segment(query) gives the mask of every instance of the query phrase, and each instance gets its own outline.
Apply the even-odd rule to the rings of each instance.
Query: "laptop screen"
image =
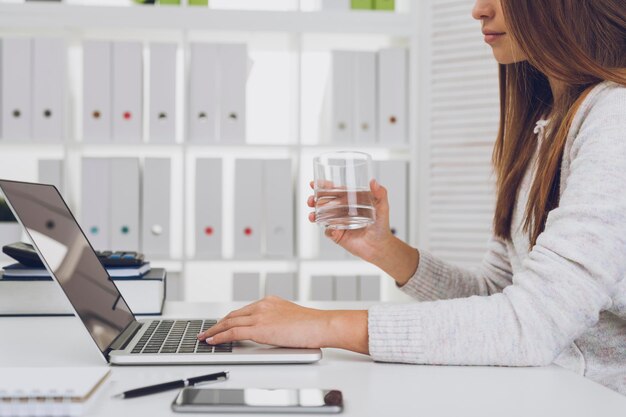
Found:
[[[59,283],[80,318],[103,354],[120,333],[134,320],[134,316],[119,291],[98,259],[90,244],[64,201],[54,186],[0,180],[0,187],[13,210],[15,215],[23,225],[43,261]]]

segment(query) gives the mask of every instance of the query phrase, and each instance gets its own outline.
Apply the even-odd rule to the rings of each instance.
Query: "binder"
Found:
[[[274,295],[287,300],[297,300],[296,273],[268,273],[266,277],[265,288],[265,296]]]
[[[358,300],[363,301],[380,301],[381,297],[380,290],[380,277],[376,275],[367,275],[363,276],[359,276],[358,295]]]
[[[335,299],[339,301],[356,301],[358,296],[357,288],[358,286],[358,276],[334,276],[335,288]]]
[[[110,201],[111,225],[111,248],[117,250],[139,251],[139,200],[140,192],[139,169],[139,160],[136,158],[114,158],[110,160],[111,168],[111,197]]]
[[[112,79],[111,73],[112,59],[112,51],[111,42],[105,41],[84,41],[83,46],[83,138],[84,142],[98,143],[109,142],[111,138],[111,112],[112,104],[111,99],[112,91],[111,87]]]
[[[332,94],[331,107],[331,128],[330,133],[332,142],[337,143],[349,143],[353,141],[354,131],[354,84],[355,62],[355,53],[351,51],[332,51],[331,94]]]
[[[319,276],[312,276],[310,284],[310,299],[316,301],[334,301],[334,288],[334,278],[329,275],[321,275]]]
[[[231,144],[234,143],[245,143],[246,137],[246,94],[248,55],[246,44],[223,44],[218,46],[219,54],[220,96],[220,121],[219,126],[220,136],[220,142]]]
[[[65,111],[67,55],[67,48],[64,40],[57,38],[34,38],[33,43],[33,112],[32,121],[33,137],[35,141],[63,142],[66,112]]]
[[[111,197],[110,176],[110,160],[102,158],[83,158],[82,163],[81,206],[81,225],[89,241],[96,250],[107,250],[111,248],[110,234],[110,218],[109,214]]]
[[[252,301],[260,299],[260,273],[233,273],[233,301]]]
[[[218,102],[219,98],[219,80],[218,49],[217,45],[204,43],[191,43],[190,49],[189,88],[188,136],[191,143],[214,143],[218,141],[219,110]]]
[[[395,47],[379,50],[379,80],[378,84],[379,92],[379,139],[382,144],[406,144],[408,137],[407,104],[408,80],[408,56],[406,48]]]
[[[263,161],[252,159],[239,159],[235,161],[235,194],[234,245],[236,257],[244,257],[257,258],[261,256],[261,250],[263,185]]]
[[[294,257],[294,194],[291,172],[292,168],[290,158],[280,160],[266,160],[264,168],[264,190],[263,194],[265,209],[265,254],[269,257]]]
[[[348,258],[350,254],[344,249],[329,238],[325,236],[323,228],[320,228],[319,245],[319,257],[322,259],[344,259]]]
[[[146,256],[166,258],[170,256],[170,230],[171,162],[169,158],[146,158],[144,162],[142,196],[143,194],[142,215],[142,251]]]
[[[32,100],[31,78],[32,64],[32,40],[27,38],[3,38],[1,50],[2,55],[0,60],[2,65],[0,71],[1,82],[0,86],[2,118],[1,122],[3,139],[11,140],[30,140],[32,136],[31,122],[32,118],[31,104]]]
[[[173,43],[151,43],[150,48],[150,90],[149,141],[155,143],[174,143],[176,132],[176,89],[177,67],[176,57],[177,51],[177,45]]]
[[[142,113],[143,91],[143,51],[141,42],[114,42],[112,46],[113,61],[112,69],[113,97],[112,125],[113,133],[112,137],[114,142],[140,143],[142,139],[142,132],[143,122]]]
[[[222,222],[222,159],[205,159],[201,158],[196,160],[195,195],[196,200],[195,209],[195,218],[196,258],[222,258],[222,231],[223,227]]]
[[[387,10],[391,11],[395,10],[395,0],[374,0],[374,9],[381,10]]]
[[[378,172],[377,177],[378,182],[387,188],[390,207],[390,227],[393,234],[403,241],[407,241],[408,237],[408,211],[408,163],[404,161],[376,161],[376,168]]]
[[[38,182],[46,184],[51,184],[55,186],[61,194],[64,194],[63,167],[63,160],[52,159],[50,160],[38,160]]]
[[[354,116],[355,120],[354,125],[354,142],[361,144],[372,144],[376,142],[377,128],[377,53],[373,52],[369,52],[360,51],[354,53],[355,64],[354,65]]]
[[[353,9],[357,9],[368,10],[373,9],[374,5],[374,0],[351,0],[351,8]]]

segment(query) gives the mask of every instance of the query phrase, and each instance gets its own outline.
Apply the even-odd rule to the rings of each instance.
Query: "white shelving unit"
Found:
[[[410,244],[417,245],[417,223],[414,219],[418,209],[417,183],[418,129],[417,123],[420,35],[418,6],[411,1],[413,8],[405,13],[374,11],[328,12],[215,10],[209,8],[185,6],[90,6],[52,3],[0,4],[0,36],[59,36],[67,39],[70,49],[77,49],[83,39],[140,40],[146,42],[168,40],[178,42],[185,53],[191,41],[247,42],[252,50],[287,50],[293,58],[292,76],[288,81],[291,87],[287,141],[278,142],[257,136],[244,145],[232,146],[187,144],[184,140],[185,119],[181,117],[178,142],[170,145],[142,144],[85,144],[80,137],[81,94],[78,80],[71,79],[68,106],[67,136],[64,143],[39,145],[34,142],[17,142],[7,138],[0,140],[0,163],[8,158],[18,162],[22,158],[35,161],[0,167],[0,177],[11,174],[14,179],[36,180],[36,159],[61,157],[65,162],[66,199],[80,219],[80,159],[84,156],[112,157],[117,156],[169,156],[173,162],[173,187],[179,186],[178,195],[181,204],[173,204],[172,228],[174,232],[171,259],[152,260],[152,264],[167,267],[174,291],[169,294],[171,298],[192,301],[218,301],[230,298],[230,280],[223,278],[235,272],[298,272],[300,299],[307,299],[310,276],[316,274],[384,274],[373,266],[355,259],[328,261],[316,257],[317,229],[306,220],[310,157],[323,151],[350,148],[371,153],[375,159],[396,159],[410,162],[408,213]],[[291,157],[299,175],[294,179],[296,204],[296,256],[292,259],[237,259],[233,257],[232,238],[224,238],[224,260],[196,260],[191,255],[193,232],[191,228],[193,187],[190,181],[189,161],[195,157],[220,156],[227,160],[239,157]],[[365,147],[354,145],[343,146],[307,140],[304,136],[303,115],[303,56],[312,51],[326,53],[337,48],[373,50],[392,45],[405,45],[409,51],[409,143],[402,146],[373,145]],[[394,300],[402,298],[393,281],[382,279],[382,300]],[[228,220],[223,229],[228,234]]]

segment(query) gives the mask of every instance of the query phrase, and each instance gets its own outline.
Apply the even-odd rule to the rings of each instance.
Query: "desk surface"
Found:
[[[113,395],[127,389],[175,379],[223,370],[231,370],[231,379],[215,387],[252,387],[335,388],[344,391],[345,416],[418,416],[422,417],[445,416],[457,417],[486,416],[553,416],[626,415],[626,398],[584,378],[558,367],[531,368],[420,366],[414,365],[376,363],[366,356],[327,348],[322,361],[309,365],[144,366],[138,367],[112,367],[111,381],[104,389],[89,415],[100,416],[171,416],[170,406],[176,391],[130,400],[111,399]],[[86,366],[103,365],[104,361],[76,319],[72,317],[12,318],[0,317],[0,366]],[[193,304],[175,302],[167,303],[164,316],[175,317],[220,317],[240,304]],[[366,305],[342,303],[341,308],[358,308]],[[337,308],[338,304],[316,303],[321,308]]]

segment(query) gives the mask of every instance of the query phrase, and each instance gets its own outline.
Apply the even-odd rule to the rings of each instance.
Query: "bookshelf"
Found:
[[[309,165],[313,156],[321,152],[349,148],[367,152],[380,160],[395,159],[409,162],[408,234],[410,243],[417,245],[417,221],[413,221],[418,209],[417,183],[418,127],[417,117],[420,46],[420,11],[416,5],[410,10],[395,13],[371,11],[298,11],[219,10],[199,7],[102,6],[44,3],[10,4],[0,3],[0,36],[50,36],[66,38],[69,48],[69,78],[68,83],[66,137],[64,143],[46,144],[19,142],[6,137],[0,141],[0,176],[19,170],[15,179],[36,180],[36,160],[46,158],[61,158],[64,162],[65,194],[71,209],[80,217],[80,162],[82,157],[169,157],[172,161],[172,183],[173,187],[171,256],[167,259],[152,259],[153,265],[167,268],[169,275],[170,299],[184,299],[190,301],[221,301],[230,299],[230,276],[234,272],[295,272],[299,275],[298,290],[299,300],[307,300],[310,275],[331,271],[338,275],[363,274],[380,274],[382,300],[398,300],[404,297],[380,270],[357,259],[333,260],[320,259],[317,255],[318,226],[308,224],[305,200],[310,191],[308,183],[312,175]],[[181,76],[185,75],[189,42],[246,42],[252,55],[257,54],[259,65],[269,62],[273,54],[281,52],[288,65],[287,93],[282,97],[283,118],[287,119],[277,138],[269,128],[255,129],[254,121],[249,122],[248,143],[239,145],[198,145],[185,142],[185,118],[180,116],[176,144],[99,144],[83,143],[80,133],[81,108],[80,45],[86,39],[161,41],[176,41],[183,55]],[[233,256],[233,237],[227,235],[233,218],[224,217],[223,259],[201,260],[193,258],[193,192],[191,161],[200,157],[222,157],[229,167],[235,158],[291,158],[297,173],[293,179],[295,190],[295,257],[290,259],[238,259]],[[309,56],[328,55],[332,49],[376,50],[388,46],[406,46],[409,54],[409,142],[405,145],[338,145],[325,142],[321,132],[311,133],[312,122],[306,113],[308,75],[303,67]],[[262,106],[259,96],[247,107],[249,115]],[[181,79],[182,92],[189,88]],[[28,160],[24,165],[15,163],[19,159]]]

